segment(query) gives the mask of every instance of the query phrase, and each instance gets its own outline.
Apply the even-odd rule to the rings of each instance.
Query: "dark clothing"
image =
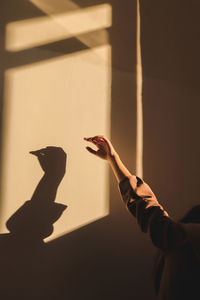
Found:
[[[155,288],[156,288],[157,300],[167,300],[200,299],[200,224],[187,224],[175,222],[169,217],[167,213],[159,203],[148,185],[135,176],[132,176],[122,181],[119,186],[124,201],[128,209],[137,219],[139,225],[143,232],[148,232],[153,243],[160,250],[160,254],[158,258],[156,269]]]

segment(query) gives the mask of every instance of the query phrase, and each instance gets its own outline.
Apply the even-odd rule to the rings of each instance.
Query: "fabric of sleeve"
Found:
[[[179,223],[175,222],[169,217],[167,213],[163,208],[158,202],[154,194],[148,185],[139,178],[135,176],[130,176],[132,177],[126,178],[120,182],[119,186],[122,197],[125,204],[130,213],[137,219],[138,224],[143,232],[148,232],[153,243],[156,247],[166,252],[171,250],[182,245],[186,240],[186,234],[183,226]]]

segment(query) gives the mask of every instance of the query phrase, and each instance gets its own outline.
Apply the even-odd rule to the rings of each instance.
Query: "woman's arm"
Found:
[[[165,251],[168,251],[181,244],[185,241],[185,233],[182,226],[171,219],[163,208],[158,202],[151,188],[143,180],[136,176],[131,174],[120,159],[114,148],[109,140],[102,136],[94,136],[96,137],[85,138],[85,140],[94,144],[97,148],[97,151],[87,146],[86,148],[89,152],[103,159],[108,161],[117,179],[122,197],[125,204],[130,213],[137,218],[138,224],[143,232],[149,232],[152,241],[155,246]]]
[[[129,200],[130,203],[136,198],[138,201],[142,197],[148,198],[152,198],[157,201],[155,196],[150,188],[147,184],[143,182],[143,180],[136,176],[131,174],[130,172],[123,163],[120,158],[118,154],[109,140],[103,136],[96,136],[83,139],[94,144],[98,148],[95,150],[90,147],[85,147],[89,152],[95,155],[100,158],[108,161],[110,165],[119,184],[120,190],[124,201],[127,206]],[[128,194],[132,188],[131,195]]]
[[[106,138],[102,136],[94,136],[96,137],[85,138],[83,139],[94,144],[99,149],[95,150],[89,147],[85,148],[91,153],[103,159],[108,161],[111,167],[118,182],[119,183],[120,182],[127,177],[131,177],[131,173],[129,171],[125,166],[109,140]]]

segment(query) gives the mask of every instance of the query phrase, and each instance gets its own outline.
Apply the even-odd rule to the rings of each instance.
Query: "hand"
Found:
[[[101,158],[106,160],[110,160],[116,153],[114,149],[114,148],[109,140],[103,136],[96,136],[92,137],[86,138],[83,139],[94,144],[98,149],[99,150],[95,150],[90,147],[86,147],[87,150],[91,153]]]
[[[58,147],[49,146],[41,149],[39,150],[29,152],[34,155],[38,158],[40,164],[44,172],[49,175],[54,176],[61,178],[64,176],[66,168],[66,158],[67,158],[66,154],[62,148]]]

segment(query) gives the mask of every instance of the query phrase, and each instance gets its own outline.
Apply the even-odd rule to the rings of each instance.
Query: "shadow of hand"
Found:
[[[64,176],[66,169],[66,164],[67,156],[63,149],[59,147],[50,146],[41,149],[39,150],[29,152],[34,155],[38,158],[40,164],[43,170],[46,174],[57,178],[61,178]]]

